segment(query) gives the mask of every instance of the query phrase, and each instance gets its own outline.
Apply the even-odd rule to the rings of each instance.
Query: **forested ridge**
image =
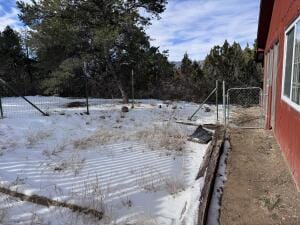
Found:
[[[190,59],[187,52],[183,57],[180,67],[175,67],[175,65],[168,61],[168,51],[161,51],[158,46],[151,46],[149,37],[145,31],[146,27],[151,25],[151,20],[158,19],[161,13],[166,9],[167,0],[114,0],[110,1],[102,0],[43,0],[27,3],[18,0],[17,5],[20,11],[19,17],[28,29],[18,32],[7,26],[0,34],[0,77],[24,95],[54,95],[72,97],[85,96],[85,81],[88,81],[88,94],[93,97],[112,98],[122,97],[125,103],[131,95],[131,83],[132,73],[134,73],[134,79],[135,97],[140,98],[152,98],[200,101],[215,87],[215,80],[225,80],[231,87],[254,86],[261,86],[262,73],[261,68],[255,61],[255,46],[242,48],[239,43],[229,43],[225,40],[223,46],[214,46],[201,64]],[[1,87],[2,95],[7,96],[13,94]]]

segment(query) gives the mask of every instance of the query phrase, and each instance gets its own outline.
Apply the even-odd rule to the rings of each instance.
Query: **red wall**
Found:
[[[277,85],[276,102],[276,110],[275,127],[274,132],[278,142],[283,152],[299,188],[300,186],[300,113],[298,112],[281,99],[282,87],[283,67],[284,41],[285,31],[289,26],[300,14],[300,0],[275,0],[271,22],[265,52],[266,54],[274,44],[279,41],[280,48],[279,53]],[[268,113],[270,119],[270,110]],[[268,120],[268,126],[271,124]],[[269,94],[271,94],[271,90],[269,90]],[[268,104],[272,104],[270,100]]]

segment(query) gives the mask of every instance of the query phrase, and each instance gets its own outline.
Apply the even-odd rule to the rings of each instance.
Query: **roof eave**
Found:
[[[269,31],[271,21],[273,10],[275,0],[261,0],[260,5],[259,22],[258,26],[257,39],[257,49],[265,49]]]

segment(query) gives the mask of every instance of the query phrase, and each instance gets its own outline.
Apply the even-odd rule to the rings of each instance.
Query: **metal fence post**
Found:
[[[13,87],[6,83],[6,81],[4,81],[4,80],[0,78],[0,83],[1,83],[16,95],[22,98],[23,99],[33,107],[45,116],[49,116],[49,114],[44,112],[38,107],[30,101],[27,98],[16,91],[15,90]]]
[[[261,128],[264,128],[263,121],[263,92],[264,91],[260,90],[260,100],[259,98],[260,104],[259,102],[260,108],[260,115],[261,113],[260,118],[260,124]]]
[[[225,83],[225,82],[223,79],[223,110],[224,122],[224,126],[226,129],[226,93],[225,86],[226,88]]]
[[[226,95],[227,99],[227,109],[226,107],[227,111],[227,123],[229,123],[230,119],[230,88],[227,92],[227,97]]]
[[[90,114],[89,110],[89,106],[88,91],[88,73],[87,68],[88,70],[87,66],[88,66],[86,61],[85,60],[83,64],[83,68],[85,83],[85,89],[86,105],[86,110],[87,110],[86,114],[88,115]]]
[[[87,114],[88,116],[90,114],[89,110],[89,106],[88,91],[88,79],[86,75],[85,76],[85,90],[86,100]]]
[[[132,78],[132,108],[134,108],[135,101],[134,98],[134,71],[132,68],[132,73],[131,76],[132,74],[131,80]]]
[[[199,112],[204,105],[213,95],[216,91],[216,87],[209,95],[202,103],[198,108],[193,114],[193,115],[188,118],[188,120],[192,120],[195,115]]]
[[[5,118],[4,117],[3,114],[3,110],[1,97],[0,95],[0,107],[1,119]]]
[[[216,104],[217,118],[217,123],[219,120],[219,113],[218,98],[218,80],[216,80]]]

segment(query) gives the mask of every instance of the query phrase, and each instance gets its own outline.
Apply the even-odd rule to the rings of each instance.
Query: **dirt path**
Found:
[[[242,129],[233,129],[229,131],[232,147],[228,160],[227,175],[228,180],[225,185],[221,208],[220,221],[220,225],[275,225],[279,224],[292,225],[300,225],[300,192],[298,192],[279,148],[273,136],[271,131]]]

